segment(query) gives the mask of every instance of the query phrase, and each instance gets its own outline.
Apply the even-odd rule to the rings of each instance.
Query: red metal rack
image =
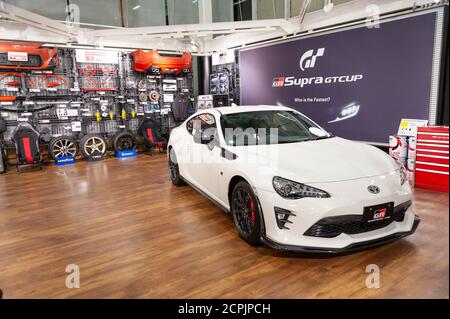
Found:
[[[415,181],[415,186],[423,188],[445,192],[449,192],[449,127],[441,127],[435,126],[433,127],[419,127],[417,134],[416,170]]]

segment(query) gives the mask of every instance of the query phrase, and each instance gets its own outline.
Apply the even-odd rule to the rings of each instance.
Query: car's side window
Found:
[[[188,132],[192,135],[193,134],[194,122],[197,117],[194,117],[186,123],[186,128]]]
[[[214,115],[207,113],[203,113],[193,118],[186,123],[186,128],[188,132],[192,135],[197,143],[200,143],[202,138],[209,138],[212,136],[217,137],[217,124]]]

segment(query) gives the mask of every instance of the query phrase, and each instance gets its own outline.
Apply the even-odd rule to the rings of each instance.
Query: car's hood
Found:
[[[304,183],[318,183],[342,181],[381,175],[391,172],[399,168],[394,160],[388,155],[382,151],[372,146],[363,143],[351,141],[336,137],[321,140],[273,145],[245,146],[235,148],[236,153],[239,157],[243,156],[242,160],[245,160],[246,156],[250,159],[257,157],[259,163],[266,163],[274,174],[285,178]]]

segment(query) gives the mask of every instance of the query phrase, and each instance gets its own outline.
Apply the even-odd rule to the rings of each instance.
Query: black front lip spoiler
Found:
[[[316,254],[330,254],[334,255],[345,254],[350,252],[354,252],[383,245],[402,238],[413,234],[416,230],[420,222],[420,217],[417,215],[415,215],[414,223],[410,231],[404,232],[400,232],[389,235],[385,237],[380,238],[373,240],[355,243],[342,248],[333,248],[311,247],[288,245],[280,244],[273,241],[264,236],[261,239],[263,243],[270,247],[274,249],[289,251],[294,252]]]

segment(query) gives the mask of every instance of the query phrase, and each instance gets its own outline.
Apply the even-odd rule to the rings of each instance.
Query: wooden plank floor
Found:
[[[61,167],[45,166],[44,170],[19,174],[12,170],[7,175],[0,175],[0,287],[8,298],[239,298],[449,298],[449,202],[447,194],[417,189],[415,193],[415,208],[423,220],[418,230],[413,236],[382,247],[345,256],[329,258],[309,258],[290,253],[281,253],[264,247],[252,248],[237,237],[230,214],[224,213],[190,187],[175,188],[169,181],[164,154],[152,156],[141,155],[136,158],[120,160],[113,158],[100,162],[87,163],[82,161],[73,166]],[[81,271],[81,289],[67,289],[65,285],[65,269],[67,264],[78,264]],[[381,269],[381,289],[367,289],[365,267],[369,264],[378,264]]]

